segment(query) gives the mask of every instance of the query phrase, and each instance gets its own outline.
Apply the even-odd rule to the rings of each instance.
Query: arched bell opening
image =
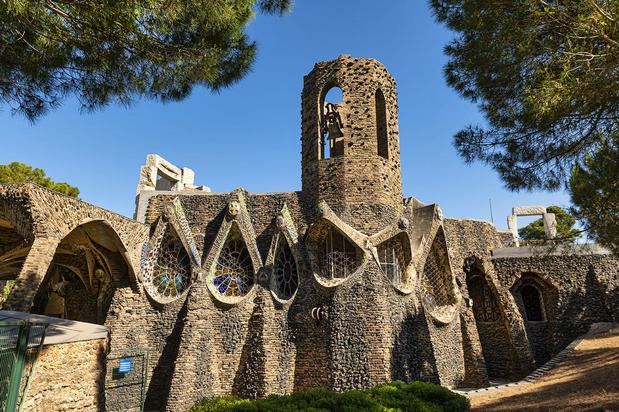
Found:
[[[411,262],[411,248],[408,235],[403,232],[382,243],[377,246],[377,253],[381,269],[393,286],[399,289],[408,289],[414,281],[413,277],[414,271]]]
[[[62,318],[93,323],[104,324],[116,288],[130,286],[130,266],[125,259],[126,250],[115,231],[104,221],[93,221],[82,225],[70,232],[59,244],[43,281],[39,287],[35,297],[32,312]]]
[[[343,122],[344,102],[344,95],[342,89],[337,86],[325,87],[319,101],[320,115],[319,159],[327,159],[344,155],[344,126]]]

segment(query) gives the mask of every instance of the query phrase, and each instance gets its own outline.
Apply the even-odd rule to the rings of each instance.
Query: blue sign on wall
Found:
[[[127,373],[131,372],[132,368],[132,358],[124,358],[119,360],[119,364],[118,371],[120,373]]]

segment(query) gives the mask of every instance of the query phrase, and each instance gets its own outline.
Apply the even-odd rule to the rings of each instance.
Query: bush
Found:
[[[470,408],[468,399],[440,386],[422,382],[405,383],[400,380],[380,385],[368,390],[353,390],[341,393],[323,389],[313,389],[284,396],[272,395],[264,399],[256,400],[251,400],[230,396],[202,400],[191,409],[192,412],[262,412],[271,411],[290,412],[299,411],[314,412],[331,411],[344,412],[367,411],[392,411],[449,412],[466,411]]]

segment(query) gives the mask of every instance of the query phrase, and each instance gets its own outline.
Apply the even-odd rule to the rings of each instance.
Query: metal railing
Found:
[[[41,323],[33,323],[25,322],[5,323],[0,321],[0,411],[13,412],[20,410],[28,390],[31,376],[41,351],[48,325]]]

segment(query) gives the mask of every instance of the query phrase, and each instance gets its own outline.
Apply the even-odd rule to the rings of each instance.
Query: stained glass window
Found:
[[[151,289],[158,295],[168,298],[173,298],[183,293],[187,288],[189,284],[190,274],[190,262],[189,257],[181,241],[172,230],[168,230],[161,242],[155,264],[154,263],[151,285]]]
[[[296,291],[298,286],[298,278],[297,265],[291,250],[287,242],[280,236],[278,248],[275,259],[274,266],[275,283],[277,290],[276,292],[279,298],[286,300],[290,299]]]
[[[217,260],[215,270],[215,275],[213,279],[213,283],[219,293],[224,296],[231,297],[237,297],[246,295],[254,284],[254,276],[251,258],[239,232],[233,228]]]

